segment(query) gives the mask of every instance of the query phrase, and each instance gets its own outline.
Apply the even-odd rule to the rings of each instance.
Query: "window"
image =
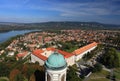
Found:
[[[65,74],[64,74],[61,79],[61,81],[64,81],[65,77]]]
[[[51,78],[49,74],[47,74],[47,81],[51,81]]]

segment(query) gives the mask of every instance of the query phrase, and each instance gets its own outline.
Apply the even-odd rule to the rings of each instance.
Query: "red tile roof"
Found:
[[[60,50],[57,51],[65,57],[63,58],[68,58],[72,56],[73,56],[73,54]]]
[[[87,45],[78,49],[71,53],[78,55],[84,52],[97,45],[97,43],[95,42],[92,43]]]
[[[17,56],[18,58],[23,57],[27,54],[28,54],[28,52],[25,52],[17,54]]]
[[[74,51],[73,54],[71,53],[60,50],[56,50],[59,51],[57,52],[63,55],[65,57],[63,58],[68,58],[74,55],[75,53],[77,55],[82,53],[97,45],[97,43],[95,42],[92,43],[87,45]],[[36,49],[38,50],[34,50],[33,53],[34,55],[41,59],[45,61],[46,59],[47,61],[47,57],[43,55],[40,54],[44,52],[44,50],[40,49]],[[48,51],[55,51],[56,49],[52,47],[50,47],[45,49]]]
[[[44,52],[44,51],[40,49],[37,49],[33,51],[33,54],[40,54]]]
[[[47,61],[47,57],[46,57],[40,54],[44,52],[43,50],[39,49],[36,50],[34,50],[33,53],[34,55],[41,59],[45,61],[46,59]]]
[[[50,47],[45,49],[48,51],[55,51],[56,49],[52,47]]]
[[[47,60],[47,57],[44,56],[40,54],[33,54],[44,61]]]
[[[64,58],[67,58],[73,55],[73,54],[60,50],[57,50],[58,52],[64,56]],[[52,47],[50,47],[45,49],[48,51],[56,51],[56,49]]]

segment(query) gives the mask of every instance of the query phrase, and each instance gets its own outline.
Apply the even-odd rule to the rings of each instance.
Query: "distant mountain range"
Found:
[[[0,32],[8,31],[13,30],[19,30],[32,29],[36,29],[49,30],[54,29],[52,30],[65,29],[95,29],[93,30],[100,29],[111,29],[120,30],[120,25],[108,24],[104,24],[96,22],[70,22],[64,21],[66,22],[50,22],[36,23],[18,23],[4,22],[0,22]]]

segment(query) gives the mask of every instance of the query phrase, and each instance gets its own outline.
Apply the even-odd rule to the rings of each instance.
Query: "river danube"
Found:
[[[1,43],[7,40],[12,37],[16,36],[17,35],[23,35],[23,34],[35,31],[39,31],[37,30],[14,30],[16,31],[12,31],[1,33],[0,34],[0,43]]]

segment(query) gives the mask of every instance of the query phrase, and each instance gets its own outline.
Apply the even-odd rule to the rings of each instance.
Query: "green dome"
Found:
[[[56,52],[54,52],[54,53],[50,55],[45,63],[45,66],[50,69],[60,69],[66,67],[66,65],[67,65],[65,60],[63,56],[63,55],[60,54]]]

